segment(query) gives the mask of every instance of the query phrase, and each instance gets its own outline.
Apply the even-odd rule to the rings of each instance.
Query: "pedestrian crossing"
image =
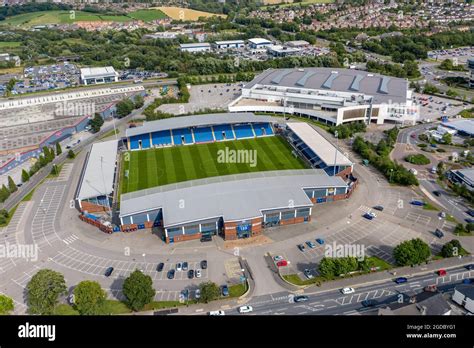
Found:
[[[68,245],[79,239],[76,235],[74,235],[74,234],[64,239],[63,240],[64,243]]]

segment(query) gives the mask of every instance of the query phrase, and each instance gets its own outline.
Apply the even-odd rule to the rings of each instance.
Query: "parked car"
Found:
[[[288,262],[286,260],[283,260],[279,261],[276,263],[277,267],[284,267],[288,265]]]
[[[222,310],[218,310],[214,311],[210,311],[209,314],[211,316],[224,316],[225,314],[226,313]]]
[[[433,194],[438,197],[442,195],[441,194],[440,191],[433,191]]]
[[[370,212],[366,213],[362,216],[365,218],[369,220],[373,220],[376,216],[374,213]]]
[[[343,288],[341,291],[343,295],[344,293],[344,295],[354,293],[355,291],[354,289],[350,287],[345,287],[347,288]]]
[[[465,278],[467,279],[463,279],[462,283],[465,284],[471,284],[473,281],[471,279]]]
[[[445,276],[447,273],[447,271],[443,269],[441,269],[437,271],[438,276]]]
[[[180,294],[180,295],[186,302],[189,298],[189,290],[187,289],[183,290],[182,290]]]
[[[315,278],[314,277],[310,270],[309,269],[305,269],[303,273],[304,273],[305,276],[309,279]]]
[[[212,236],[208,235],[203,235],[205,236],[201,236],[200,241],[203,242],[208,242],[212,241]]]
[[[194,295],[195,299],[199,299],[201,296],[200,289],[196,289]]]
[[[377,301],[372,299],[367,299],[369,300],[365,300],[361,302],[362,306],[365,307],[372,307],[376,305],[377,303]]]
[[[468,218],[467,218],[464,220],[468,223],[474,223],[474,219]]]
[[[442,218],[446,218],[446,213],[442,211],[443,212],[440,212],[439,216]]]
[[[168,279],[174,279],[175,275],[175,271],[176,270],[172,269],[168,271],[167,276]]]
[[[373,209],[380,211],[383,211],[384,209],[384,207],[380,205],[376,205],[378,206],[374,206]]]
[[[297,244],[298,249],[302,252],[306,251],[305,250],[305,248],[303,244],[299,244],[298,246]]]
[[[275,262],[281,261],[285,259],[281,256],[277,255],[278,256],[274,256],[273,259]]]
[[[243,306],[239,307],[239,313],[243,314],[244,313],[249,313],[253,311],[253,308],[254,307],[246,305],[248,306]]]
[[[188,271],[188,277],[189,279],[193,279],[194,277],[194,269],[193,271],[192,269]]]
[[[180,262],[179,261],[176,265],[176,270],[178,271],[182,271],[182,263]]]
[[[474,270],[474,264],[468,264],[470,265],[466,265],[465,268],[468,270]]]
[[[195,277],[197,278],[201,278],[201,270],[199,269],[198,268],[195,272]]]
[[[159,263],[157,267],[157,271],[160,272],[162,271],[164,267],[164,263]]]
[[[416,206],[424,206],[425,204],[425,202],[416,200],[414,200],[409,203]]]
[[[294,301],[295,303],[304,302],[309,300],[309,297],[304,295],[294,296]]]
[[[221,288],[222,297],[223,296],[229,296],[229,292],[228,287],[227,285],[223,285]]]
[[[437,286],[433,284],[434,285],[429,285],[424,288],[424,291],[429,292],[437,292]]]
[[[440,238],[444,237],[444,233],[439,229],[437,228],[434,233],[434,235],[438,237],[439,238]]]
[[[467,213],[468,214],[473,217],[474,217],[474,210],[468,210]]]
[[[108,267],[105,272],[104,274],[107,278],[108,277],[113,273],[114,269],[113,267]]]
[[[188,270],[188,262],[183,262],[182,265],[183,272],[184,271]]]
[[[408,282],[408,279],[404,277],[399,277],[395,279],[394,282],[398,284],[400,284]]]
[[[307,241],[305,242],[308,247],[312,249],[316,247],[316,245],[311,241]]]
[[[322,245],[326,242],[321,238],[317,238],[316,241],[318,244]]]
[[[202,260],[201,263],[201,269],[207,269],[207,262],[206,260]]]

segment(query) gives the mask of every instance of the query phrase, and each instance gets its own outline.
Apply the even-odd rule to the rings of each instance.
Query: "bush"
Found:
[[[425,242],[418,238],[406,241],[405,241],[395,247],[393,251],[394,257],[396,261],[399,266],[417,265],[427,261],[431,255],[430,247]]]
[[[420,165],[426,165],[430,163],[430,160],[425,155],[421,154],[417,154],[415,155],[410,155],[405,158],[406,161],[413,164]]]
[[[446,258],[459,256],[460,253],[462,249],[461,243],[457,240],[451,240],[451,241],[443,245],[442,249],[441,250],[441,255]]]

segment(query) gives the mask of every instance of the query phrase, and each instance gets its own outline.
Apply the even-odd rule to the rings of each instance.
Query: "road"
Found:
[[[410,297],[422,291],[425,286],[436,284],[439,290],[443,292],[451,291],[455,286],[461,283],[463,279],[474,277],[474,271],[469,271],[463,267],[458,267],[449,271],[448,275],[440,277],[433,273],[412,277],[407,283],[399,285],[392,281],[388,281],[384,283],[380,284],[358,287],[354,286],[355,293],[343,296],[339,290],[334,290],[321,293],[307,293],[308,301],[297,303],[293,302],[294,294],[284,292],[267,296],[256,297],[244,305],[249,305],[253,307],[253,311],[250,315],[355,315],[370,312],[375,312],[380,308],[385,307],[389,304],[398,302],[401,298],[406,304]],[[368,299],[372,299],[376,301],[376,306],[367,308],[362,306],[361,302]],[[238,314],[238,306],[225,311],[229,315]]]
[[[465,222],[465,219],[470,217],[466,212],[470,209],[465,200],[447,191],[437,183],[435,179],[428,177],[419,179],[420,186],[429,199],[441,206],[444,210],[455,218],[458,222]],[[418,150],[418,148],[415,144],[415,139],[411,137],[414,135],[416,139],[418,135],[433,127],[433,124],[423,124],[401,130],[398,136],[397,142],[401,144],[411,144],[413,149]],[[436,191],[440,192],[440,196],[435,196],[432,191]],[[417,152],[427,155],[429,155],[421,150]],[[433,163],[429,165],[434,167],[438,163]]]

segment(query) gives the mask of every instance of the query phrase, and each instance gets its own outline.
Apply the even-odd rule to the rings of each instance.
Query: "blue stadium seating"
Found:
[[[256,136],[271,135],[273,134],[273,131],[269,123],[256,123],[252,125]]]
[[[166,131],[161,131],[152,133],[152,145],[165,145],[172,144],[171,135],[170,131],[168,130],[164,130]]]
[[[214,141],[214,140],[211,127],[202,127],[198,128],[193,128],[194,138],[196,143],[205,142],[209,142]]]
[[[225,133],[225,139],[235,139],[235,136],[233,131],[232,130],[231,126],[227,124],[228,125],[221,125],[213,126],[215,138],[217,141],[222,140],[224,140],[223,133],[224,131]]]
[[[177,129],[173,130],[173,137],[174,143],[175,145],[179,145],[183,144],[182,137],[183,136],[184,136],[185,144],[192,144],[193,142],[192,134],[190,129],[188,128],[180,128],[182,129]]]
[[[139,135],[135,136],[130,137],[130,149],[134,150],[135,149],[140,149],[139,141],[140,142],[141,140],[141,149],[145,149],[150,148],[150,135],[151,134],[148,133]]]
[[[233,128],[237,139],[246,138],[255,137],[254,132],[253,134],[252,126],[249,124],[243,124],[239,125],[234,125]]]

